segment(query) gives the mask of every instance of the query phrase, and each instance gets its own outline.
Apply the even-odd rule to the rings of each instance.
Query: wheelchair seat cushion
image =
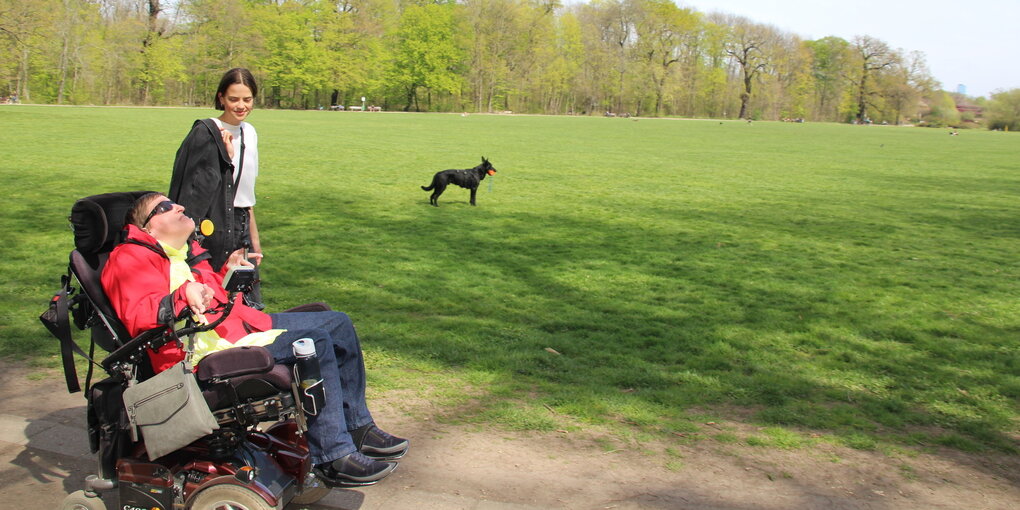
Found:
[[[327,303],[321,302],[314,302],[301,305],[285,310],[284,309],[284,313],[309,312],[331,311],[332,309]]]
[[[270,384],[276,392],[287,391],[291,391],[292,372],[291,367],[283,364],[277,364],[268,372],[257,374],[252,374],[231,378],[229,382],[235,386],[240,394],[249,381],[261,381]]]
[[[250,374],[260,374],[270,371],[275,364],[272,356],[265,347],[251,346],[236,347],[212,353],[202,358],[198,365],[197,378],[201,381],[209,381],[213,379],[227,379]]]

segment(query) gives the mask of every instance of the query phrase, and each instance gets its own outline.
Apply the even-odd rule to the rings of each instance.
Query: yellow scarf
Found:
[[[208,354],[233,347],[246,346],[263,346],[271,344],[285,329],[271,329],[263,332],[253,332],[232,343],[220,337],[215,330],[196,333],[192,364],[197,365],[200,359]],[[160,241],[161,246],[170,260],[170,290],[171,294],[187,281],[195,281],[193,273],[187,263],[187,244],[184,248],[176,249]],[[179,322],[174,329],[180,329],[183,325]]]

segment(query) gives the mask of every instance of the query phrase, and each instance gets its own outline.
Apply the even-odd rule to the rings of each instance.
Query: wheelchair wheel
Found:
[[[214,485],[199,492],[189,508],[193,510],[274,510],[274,507],[270,507],[258,494],[251,490],[234,485]]]
[[[59,510],[107,510],[106,505],[100,497],[87,497],[82,489],[67,496],[63,501]]]

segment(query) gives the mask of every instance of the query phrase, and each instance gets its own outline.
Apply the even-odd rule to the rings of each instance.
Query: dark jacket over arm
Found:
[[[241,243],[234,225],[234,168],[228,156],[217,125],[210,119],[195,120],[191,131],[182,143],[176,155],[168,198],[185,207],[185,212],[199,223],[205,219],[211,220],[215,227],[214,233],[206,238],[201,245],[211,253],[211,265],[216,270],[222,267],[231,252],[239,247]]]

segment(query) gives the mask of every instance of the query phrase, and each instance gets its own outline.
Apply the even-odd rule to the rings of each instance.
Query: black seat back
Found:
[[[81,310],[76,314],[83,316],[78,326],[91,327],[92,340],[106,351],[111,352],[124,344],[131,338],[122,322],[118,319],[102,287],[100,278],[105,257],[95,266],[89,263],[79,250],[73,250],[70,255],[69,265],[71,273],[77,281],[84,295],[88,300],[87,304],[80,304]]]
[[[72,207],[69,219],[73,228],[75,247],[91,266],[97,267],[116,245],[123,241],[123,231],[128,213],[136,200],[151,191],[137,191],[133,192],[118,192],[95,195],[79,199]]]
[[[131,338],[122,322],[118,319],[102,287],[100,279],[103,268],[112,249],[123,240],[126,217],[135,201],[149,191],[136,191],[101,194],[83,198],[74,203],[69,218],[73,230],[76,249],[71,252],[69,264],[71,274],[75,277],[88,301],[88,306],[75,317],[78,328],[91,327],[93,340],[104,350],[111,352],[124,344]]]

